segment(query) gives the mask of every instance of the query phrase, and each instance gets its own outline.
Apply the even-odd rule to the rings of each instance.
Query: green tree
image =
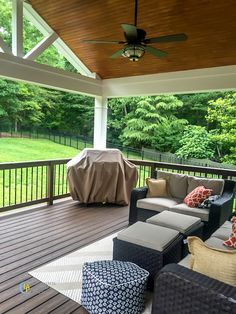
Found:
[[[163,118],[161,122],[159,124],[157,128],[155,128],[153,140],[151,147],[152,147],[157,150],[163,152],[170,152],[175,153],[180,147],[180,141],[183,135],[184,131],[185,128],[188,124],[187,120],[183,119],[179,119],[172,117],[170,118]]]
[[[214,152],[212,148],[212,143],[209,137],[209,135],[205,128],[206,127],[196,126],[191,125],[186,127],[182,138],[180,142],[181,147],[177,150],[176,155],[183,158],[187,159],[188,158],[212,158],[214,154]]]
[[[168,144],[171,142],[173,145],[173,138],[169,140],[167,146],[163,145],[163,142],[168,138],[169,134],[176,134],[177,130],[180,130],[182,121],[178,124],[173,120],[176,120],[175,114],[177,113],[178,109],[182,107],[182,102],[174,96],[170,95],[162,95],[164,96],[146,97],[141,97],[139,101],[135,103],[132,111],[127,114],[124,121],[126,125],[122,132],[120,137],[125,146],[141,147],[144,146],[154,148],[163,149],[167,147],[171,150],[173,150],[172,145]],[[171,131],[168,126],[168,121],[172,123],[175,127],[175,129]],[[169,130],[167,133],[162,132],[161,128],[164,127]]]
[[[230,92],[225,95],[225,97],[221,97],[214,101],[210,101],[208,111],[206,118],[212,128],[211,133],[211,140],[216,144],[218,156],[221,161],[236,164],[235,160],[236,160],[235,148],[236,146],[236,92]]]
[[[175,115],[179,118],[185,119],[192,125],[199,125],[208,127],[208,122],[206,119],[207,112],[208,108],[208,102],[211,100],[215,100],[220,97],[221,97],[226,93],[222,92],[210,92],[208,93],[202,93],[186,94],[182,94],[176,95],[177,98],[182,101],[183,105],[178,111],[179,112]]]

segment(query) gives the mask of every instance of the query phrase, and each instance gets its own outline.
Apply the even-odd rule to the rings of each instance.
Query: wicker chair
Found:
[[[154,294],[152,310],[152,314],[165,314],[169,313],[174,314],[207,314],[211,313],[218,314],[229,314],[236,313],[236,288],[232,286],[206,276],[179,265],[175,264],[169,264],[160,271],[155,279]]]

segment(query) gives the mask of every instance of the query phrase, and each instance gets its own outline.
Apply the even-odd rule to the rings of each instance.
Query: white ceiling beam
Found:
[[[103,96],[109,98],[118,97],[142,96],[149,95],[187,93],[205,92],[209,91],[226,90],[232,90],[236,89],[236,65],[228,66],[191,70],[165,73],[149,75],[137,76],[112,79],[103,79]]]
[[[43,39],[31,50],[24,56],[24,59],[30,60],[34,60],[41,54],[54,42],[58,39],[58,36],[55,32],[53,33],[47,37]]]
[[[0,53],[0,77],[20,81],[36,84],[44,87],[56,89],[71,92],[82,94],[95,97],[96,96],[102,96],[102,80],[95,79],[77,74],[68,72],[64,70],[58,69],[45,65],[36,63],[36,62],[17,57],[3,53]]]
[[[80,74],[87,76],[94,77],[94,75],[83,63],[73,52],[59,37],[53,44],[56,49],[78,70]],[[24,5],[24,15],[44,36],[48,36],[50,34],[55,31],[41,18],[41,17],[32,7],[29,3],[25,2]]]
[[[4,41],[0,35],[0,47],[1,51],[9,54],[12,54],[11,50]]]
[[[14,55],[19,57],[23,57],[23,0],[12,0],[12,51]]]

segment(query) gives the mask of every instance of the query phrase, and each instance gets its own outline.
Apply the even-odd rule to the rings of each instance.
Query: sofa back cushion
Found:
[[[167,190],[167,181],[164,179],[159,179],[147,178],[146,181],[147,187],[148,185],[147,198],[158,197],[167,197],[169,196]]]
[[[213,179],[199,178],[191,176],[188,176],[187,179],[188,184],[187,193],[188,194],[193,191],[196,187],[200,186],[204,186],[205,188],[213,190],[212,191],[212,195],[221,195],[223,191],[224,185],[224,180],[222,179]]]
[[[236,287],[236,251],[220,250],[221,249],[212,248],[206,245],[200,238],[194,237],[188,237],[188,244],[189,250],[191,254],[190,263],[190,268],[193,270],[201,273],[212,278],[222,281],[228,284]]]
[[[180,199],[184,199],[187,194],[187,184],[188,184],[187,180],[187,176],[182,174],[173,173],[159,170],[158,172],[157,170],[157,176],[158,180],[160,178],[167,180],[167,185],[170,196]]]

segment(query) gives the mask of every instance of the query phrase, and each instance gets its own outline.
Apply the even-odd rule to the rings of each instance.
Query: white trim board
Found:
[[[68,61],[83,75],[91,77],[94,77],[94,75],[83,63],[72,51],[64,42],[64,41],[59,38],[53,43],[54,46]],[[23,5],[24,15],[43,35],[47,37],[55,31],[41,18],[41,17],[32,7],[29,3],[25,2],[24,3]]]
[[[3,53],[0,53],[0,77],[1,77],[18,81],[22,81],[39,85],[45,87],[71,92],[82,94],[90,96],[102,96],[102,81],[98,79],[83,76],[79,74],[71,73],[45,65],[39,64],[33,61],[27,60],[17,57]]]
[[[182,71],[157,74],[110,79],[105,79],[102,81],[103,91],[103,97],[109,97],[107,98],[118,97],[143,96],[148,95],[154,95],[170,93],[191,93],[224,90],[231,90],[236,89],[236,65],[231,66],[217,67]]]

